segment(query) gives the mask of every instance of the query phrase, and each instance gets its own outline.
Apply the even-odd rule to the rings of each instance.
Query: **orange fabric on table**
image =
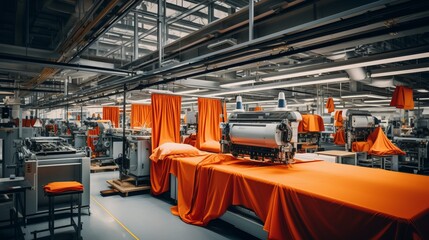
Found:
[[[206,142],[219,142],[221,137],[221,131],[220,127],[222,110],[222,102],[218,99],[202,98],[198,98],[198,130],[196,143],[196,147],[201,150],[219,152],[220,148],[220,143],[217,148],[212,146],[209,148],[203,148]]]
[[[343,122],[342,111],[336,111],[334,117],[335,123],[334,121],[334,126],[337,127],[341,127],[343,126]]]
[[[167,142],[180,143],[180,128],[181,106],[181,97],[179,96],[160,94],[151,94],[152,120],[152,133],[151,137],[152,145],[152,150],[156,148],[162,144]]]
[[[59,193],[71,191],[83,191],[84,189],[83,185],[81,183],[74,181],[64,181],[62,182],[52,182],[44,186],[44,190],[45,192],[54,193]]]
[[[302,120],[299,123],[298,128],[298,132],[320,132],[325,130],[325,129],[322,117],[318,116],[320,115],[303,114],[302,116]]]
[[[427,201],[429,197],[429,190],[421,187],[429,184],[429,178],[422,176],[325,162],[311,162],[295,164],[291,166],[234,159],[231,155],[209,154],[205,156],[168,158],[161,162],[170,165],[170,169],[165,169],[178,177],[178,205],[171,209],[173,214],[179,215],[183,221],[197,225],[207,225],[210,220],[220,217],[232,205],[239,205],[253,210],[264,223],[264,230],[268,231],[268,239],[398,239],[427,239],[429,235],[429,209]]]
[[[395,90],[392,97],[390,104],[390,106],[394,106],[401,109],[410,110],[414,109],[413,90],[410,88],[403,86],[396,86]]]
[[[131,104],[131,128],[140,127],[146,126],[146,128],[152,128],[152,124],[151,105],[147,104]]]
[[[325,106],[327,109],[329,114],[330,113],[335,111],[334,101],[332,97],[329,97],[326,103],[326,106]]]
[[[386,136],[381,128],[382,127],[378,127],[368,136],[368,140],[367,141],[372,145],[368,152],[368,154],[380,156],[393,155],[405,155],[406,153],[393,144]]]
[[[352,145],[352,152],[368,152],[370,150],[371,146],[372,145],[368,142],[364,141],[361,141],[357,142],[353,142]]]
[[[105,107],[105,105],[102,109],[103,120],[110,120],[113,126],[113,128],[119,128],[119,107]]]

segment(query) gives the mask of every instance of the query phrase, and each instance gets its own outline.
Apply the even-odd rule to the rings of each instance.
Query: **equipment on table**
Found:
[[[352,143],[355,142],[364,141],[366,142],[369,135],[375,128],[375,120],[369,111],[357,110],[343,110],[342,115],[343,115],[345,130],[345,136],[346,140],[345,149],[348,151],[352,151]]]
[[[89,177],[90,171],[90,160],[84,151],[79,151],[74,148],[63,139],[58,137],[37,137],[25,139],[17,149],[19,158],[24,162],[24,171],[25,179],[29,181],[33,189],[27,192],[26,206],[28,215],[34,215],[47,212],[48,208],[48,202],[44,195],[42,186],[50,182],[59,181],[76,181],[81,182],[86,190],[82,196],[82,206],[89,206],[89,197],[90,181]],[[56,209],[66,206],[68,202],[68,198],[59,197],[56,200]]]
[[[267,158],[273,161],[278,161],[286,163],[293,158],[294,153],[296,149],[292,143],[297,143],[298,124],[302,119],[301,114],[297,112],[287,111],[265,111],[263,112],[233,112],[229,117],[227,123],[221,123],[222,132],[221,149],[221,153],[231,153],[235,156],[242,155],[247,155],[252,159],[258,159],[263,160]]]

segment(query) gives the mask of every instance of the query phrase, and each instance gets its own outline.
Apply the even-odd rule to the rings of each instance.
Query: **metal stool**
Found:
[[[50,235],[50,239],[55,239],[54,234],[54,230],[57,229],[69,227],[73,227],[75,231],[76,235],[76,239],[82,239],[81,234],[82,224],[81,220],[81,216],[82,196],[83,190],[69,190],[61,191],[61,189],[56,189],[56,192],[50,192],[45,189],[45,194],[48,198],[49,217],[48,222],[48,229],[45,229],[32,232],[35,240],[37,237],[37,233],[49,231]],[[64,196],[68,196],[66,195],[70,196],[70,206],[68,210],[70,210],[70,224],[55,227],[54,222],[55,224],[55,197]],[[78,197],[77,204],[77,224],[74,219],[73,214],[74,205],[73,196],[77,196]],[[56,183],[61,183],[60,181]]]

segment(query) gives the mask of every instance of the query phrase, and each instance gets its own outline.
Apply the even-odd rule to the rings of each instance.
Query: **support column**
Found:
[[[126,132],[125,134],[126,127],[126,123],[125,125],[126,119],[126,98],[127,88],[126,84],[124,84],[123,101],[123,110],[122,123],[123,131],[122,138],[123,142],[122,149],[122,164],[119,165],[120,169],[119,168],[120,175],[120,179],[123,180],[125,176],[123,174],[123,165],[126,160]]]
[[[138,58],[138,53],[139,49],[138,42],[139,44],[138,31],[138,14],[136,11],[134,14],[134,60],[137,60]]]
[[[249,0],[249,8],[248,6],[249,14],[249,41],[253,40],[254,36],[254,0]]]
[[[209,23],[213,22],[215,18],[214,15],[214,2],[213,2],[209,4],[208,5],[208,23]]]
[[[158,59],[159,67],[163,66],[162,65],[164,54],[165,34],[165,0],[159,0],[158,3],[158,50],[159,56],[158,54]]]

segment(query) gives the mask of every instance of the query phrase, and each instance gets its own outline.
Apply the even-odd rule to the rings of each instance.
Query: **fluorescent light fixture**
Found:
[[[116,103],[102,103],[101,106],[114,105]]]
[[[373,72],[371,75],[372,78],[381,77],[390,76],[407,74],[414,73],[425,72],[429,71],[429,65],[427,64],[422,64],[420,65],[412,65],[394,68],[384,69],[379,69],[373,70]]]
[[[244,87],[238,90],[219,92],[207,95],[208,96],[216,96],[233,94],[259,91],[290,87],[303,86],[322,84],[329,83],[336,83],[349,81],[349,78],[344,74],[339,74],[337,75],[320,77],[318,78],[311,78],[310,80],[306,79],[299,79],[281,82],[279,83],[263,84],[256,86]]]
[[[429,100],[429,98],[416,98],[420,101],[422,101]]]
[[[0,91],[0,95],[12,95],[15,93],[11,92],[5,91]]]
[[[189,90],[177,92],[174,93],[176,94],[189,94],[193,93],[204,92],[209,91],[206,89],[192,89],[194,90]]]
[[[150,97],[149,99],[134,100],[127,100],[127,102],[132,103],[150,103],[151,101]]]
[[[428,93],[429,91],[425,89],[417,89],[417,92],[424,93]]]
[[[366,100],[363,102],[368,103],[389,103],[392,101],[388,99],[385,100],[381,99],[379,100]]]
[[[228,88],[241,85],[250,84],[255,83],[257,81],[255,80],[248,80],[244,81],[238,81],[233,83],[221,84],[220,87],[223,88]]]
[[[350,95],[342,96],[341,98],[345,99],[352,98],[371,98],[382,99],[386,99],[388,98],[383,96],[372,94],[358,94],[354,95]]]

